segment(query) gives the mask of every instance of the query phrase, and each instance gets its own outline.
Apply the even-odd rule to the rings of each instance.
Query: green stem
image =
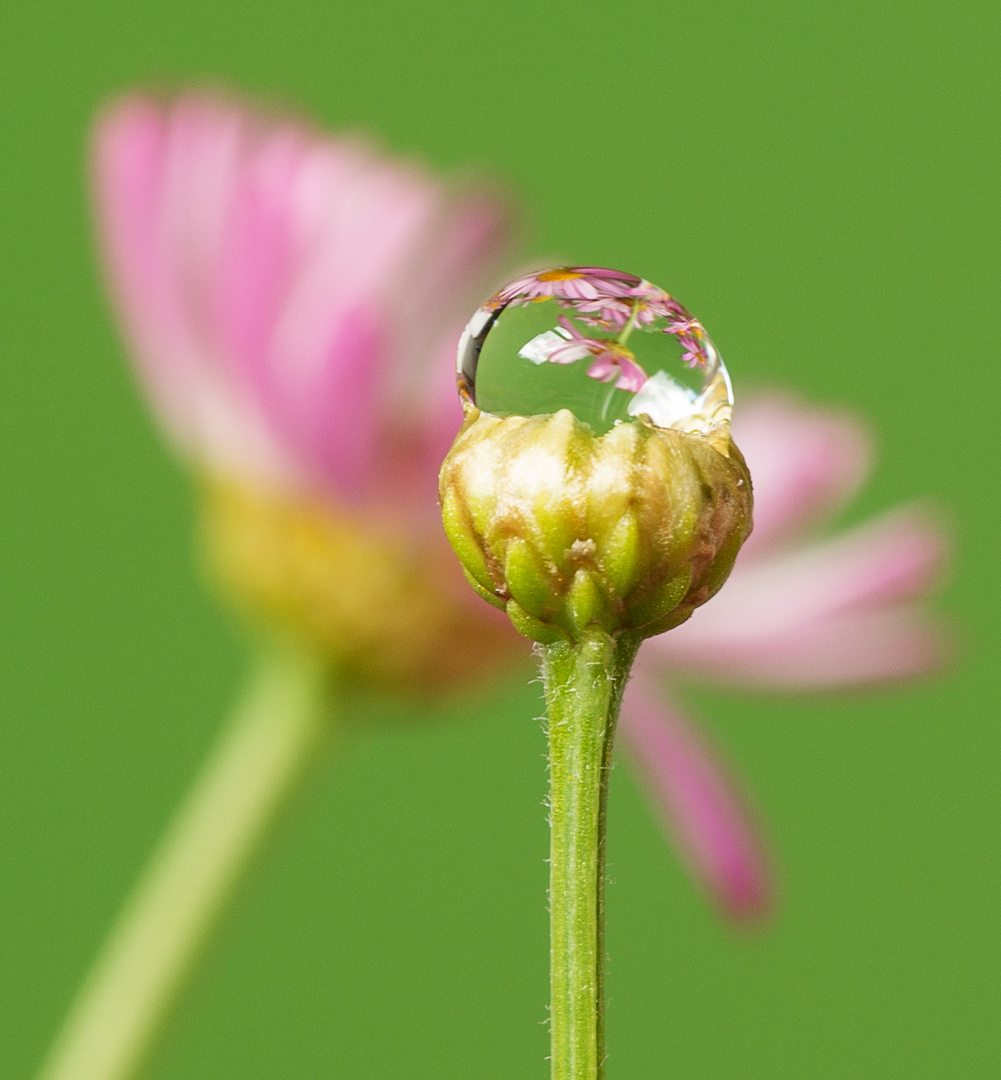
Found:
[[[276,648],[263,655],[253,683],[115,924],[75,1001],[41,1071],[39,1080],[125,1080],[141,1065],[227,901],[271,823],[319,750],[329,728],[328,683],[320,664],[296,650]]]
[[[547,702],[550,756],[551,1080],[601,1080],[604,1075],[604,900],[606,808],[612,741],[624,687],[639,643],[627,637],[613,638],[592,626],[577,645],[566,642],[542,646],[542,670]]]
[[[629,318],[624,326],[617,339],[617,344],[624,346],[636,325],[640,301],[638,297],[633,302]]]

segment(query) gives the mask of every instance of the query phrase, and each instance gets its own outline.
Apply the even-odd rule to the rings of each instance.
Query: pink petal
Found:
[[[190,420],[172,368],[175,353],[182,364],[188,351],[184,346],[185,327],[170,291],[158,213],[167,145],[167,131],[157,108],[142,99],[127,99],[106,110],[99,119],[94,136],[93,168],[97,218],[110,288],[120,307],[125,332],[134,343],[153,346],[136,350],[139,362],[169,426],[183,444],[189,443]]]
[[[620,372],[617,359],[613,354],[603,353],[598,356],[588,368],[587,375],[595,380],[607,383],[618,380]]]
[[[368,490],[367,482],[385,471],[378,461],[388,425],[413,433],[422,428],[430,360],[439,356],[441,337],[460,310],[464,316],[477,300],[486,267],[496,256],[506,224],[506,209],[474,191],[454,198],[416,167],[367,161],[343,180],[342,163],[329,146],[315,148],[294,199],[316,220],[312,230],[299,228],[310,242],[275,332],[264,398],[285,439],[314,464],[338,494],[359,497]]]
[[[407,468],[407,484],[399,477],[397,500],[408,491],[413,514],[433,520],[435,529],[441,531],[437,500],[437,478],[442,462],[462,422],[462,410],[457,393],[455,367],[458,342],[471,311],[490,293],[497,262],[507,249],[512,226],[511,211],[506,199],[495,191],[480,187],[464,193],[449,194],[413,259],[419,271],[408,276],[408,308],[395,323],[399,330],[392,344],[382,402],[385,441],[387,431],[403,433],[407,446],[405,457],[392,460],[391,455],[381,455],[373,481],[382,491],[389,472]]]
[[[452,193],[418,167],[382,159],[357,141],[322,139],[298,123],[259,115],[236,102],[205,94],[188,94],[168,106],[136,98],[109,110],[98,124],[95,140],[96,196],[110,278],[131,345],[163,416],[182,445],[214,466],[287,482],[307,479],[345,498],[362,498],[374,474],[387,475],[379,450],[402,425],[408,438],[424,432],[429,364],[458,317],[476,304],[487,267],[501,249],[508,210],[484,191]]]
[[[569,342],[565,345],[557,347],[548,357],[548,362],[564,365],[570,364],[592,355],[592,347],[584,341]],[[599,379],[600,376],[593,376],[594,369],[601,362],[596,360],[596,364],[589,368],[588,374]]]
[[[336,155],[318,146],[297,178],[293,204],[299,215],[296,225],[304,240],[301,260],[268,345],[267,362],[258,385],[261,401],[281,437],[341,497],[360,498],[367,490],[368,467],[377,448],[381,421],[381,400],[388,373],[388,358],[394,331],[393,295],[400,271],[421,238],[436,204],[437,191],[406,171],[367,163],[344,180]]]
[[[582,278],[559,283],[562,287],[562,294],[566,297],[572,299],[580,299],[591,300],[596,298],[599,294],[598,290],[592,282]]]
[[[512,210],[502,192],[481,185],[464,192],[447,189],[395,287],[398,335],[393,344],[393,378],[402,388],[402,399],[412,410],[414,390],[424,399],[423,384],[434,377],[444,336],[455,346],[459,335],[453,328],[464,326],[473,310],[491,290],[498,262],[507,253],[512,229]],[[454,367],[454,357],[447,366]]]
[[[215,297],[210,271],[219,253],[222,228],[239,157],[242,114],[232,104],[210,96],[190,96],[168,111],[152,100],[132,97],[111,107],[100,116],[94,132],[94,181],[99,231],[110,287],[132,352],[168,428],[186,450],[212,462],[217,469],[243,471],[269,480],[286,479],[297,470],[268,429],[253,398],[236,388],[216,340]]]
[[[927,591],[945,559],[947,544],[939,524],[918,508],[896,510],[825,543],[814,545],[785,556],[748,562],[741,557],[722,591],[682,626],[653,640],[653,649],[675,664],[695,662],[707,655],[760,646],[762,642],[794,634],[807,636],[829,617],[885,607]]]
[[[591,340],[581,333],[567,317],[560,313],[557,321],[559,326],[568,332],[574,340],[581,341],[587,341]]]
[[[620,723],[620,733],[670,836],[678,846],[692,874],[729,918],[741,921],[760,920],[770,914],[774,902],[770,865],[755,817],[731,777],[707,742],[678,713],[656,696],[648,675],[641,669],[627,687]]]
[[[258,142],[252,129],[243,132],[237,165],[229,179],[215,248],[205,268],[204,289],[217,352],[237,382],[251,386],[266,378],[271,338],[299,268],[306,236],[296,213],[295,188],[307,149],[305,137],[292,126]],[[199,163],[192,160],[190,168],[194,173]]]
[[[742,688],[785,691],[833,690],[857,688],[911,678],[939,669],[949,653],[949,638],[940,622],[928,616],[917,604],[831,616],[817,623],[804,633],[788,632],[730,642],[720,647],[671,655],[665,650],[659,650],[660,659],[668,661],[670,672]]]
[[[634,393],[639,391],[646,382],[648,377],[645,371],[636,363],[626,358],[619,358],[620,375],[616,384],[617,388]]]
[[[782,542],[845,504],[857,491],[868,474],[872,454],[871,439],[862,424],[847,413],[805,406],[789,395],[774,394],[738,401],[734,409],[733,436],[748,462],[754,489],[754,531],[744,548],[744,558],[753,557]]]

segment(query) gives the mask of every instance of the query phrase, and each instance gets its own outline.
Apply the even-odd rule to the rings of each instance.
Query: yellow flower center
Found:
[[[537,274],[537,280],[541,282],[562,281],[576,279],[585,276],[581,273],[564,268],[560,268]]]
[[[606,344],[607,351],[612,353],[619,357],[635,362],[635,354],[627,347],[617,342],[611,341]]]
[[[324,500],[253,489],[231,481],[211,478],[205,489],[203,532],[204,553],[212,576],[245,612],[257,620],[283,627],[321,651],[344,678],[366,686],[410,692],[444,689],[491,669],[506,653],[510,637],[505,627],[483,617],[480,608],[464,603],[464,583],[452,584],[454,562],[445,545],[415,539],[370,525],[361,514],[346,513]]]

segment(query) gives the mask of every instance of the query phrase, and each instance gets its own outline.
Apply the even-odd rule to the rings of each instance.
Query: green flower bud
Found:
[[[709,437],[636,422],[619,424],[600,436],[565,408],[551,415],[495,417],[472,407],[440,473],[440,492],[446,533],[476,591],[495,606],[505,609],[518,631],[538,641],[578,640],[583,629],[596,624],[610,634],[629,630],[644,638],[678,625],[722,586],[751,527],[751,485],[745,462],[724,428]]]
[[[702,325],[664,291],[634,276],[594,267],[561,268],[520,278],[488,300],[472,319],[459,346],[458,373],[466,420],[439,474],[445,530],[476,593],[508,614],[518,631],[540,642],[579,641],[588,627],[645,638],[678,625],[722,586],[751,527],[752,493],[748,470],[730,435],[731,390],[726,370]]]

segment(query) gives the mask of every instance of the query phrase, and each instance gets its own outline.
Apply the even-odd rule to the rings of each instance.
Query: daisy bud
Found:
[[[750,485],[747,470],[733,443],[634,423],[624,423],[599,436],[566,408],[548,416],[499,418],[473,409],[441,470],[441,495],[446,532],[476,592],[506,612],[519,631],[538,641],[552,641],[564,635],[575,641],[586,626],[597,624],[609,633],[630,629],[645,638],[680,624],[724,582],[750,526]]]
[[[683,622],[723,584],[751,527],[751,477],[728,431],[732,401],[725,369],[701,325],[663,291],[632,276],[597,268],[564,268],[522,278],[497,294],[474,317],[459,347],[459,382],[467,420],[440,470],[440,492],[446,532],[476,592],[508,614],[518,631],[538,641],[578,640],[589,625],[648,638]]]

